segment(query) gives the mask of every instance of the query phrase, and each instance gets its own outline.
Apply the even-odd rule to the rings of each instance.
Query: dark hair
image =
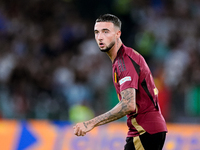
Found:
[[[114,15],[110,14],[106,14],[99,16],[96,20],[96,22],[112,22],[115,26],[119,27],[120,31],[121,29],[121,24],[122,24],[119,18]]]

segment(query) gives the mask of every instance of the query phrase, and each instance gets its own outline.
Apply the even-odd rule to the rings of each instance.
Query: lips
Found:
[[[103,43],[99,43],[100,48],[101,47],[104,47],[104,44]]]

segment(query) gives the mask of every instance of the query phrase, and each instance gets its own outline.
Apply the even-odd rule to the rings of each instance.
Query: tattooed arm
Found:
[[[74,134],[78,136],[84,136],[84,135],[95,127],[111,122],[119,119],[130,113],[135,111],[136,109],[136,104],[135,95],[136,97],[135,89],[133,88],[129,88],[124,90],[121,92],[121,100],[114,108],[107,112],[88,121],[87,121],[80,123],[76,124],[76,126],[74,126]]]

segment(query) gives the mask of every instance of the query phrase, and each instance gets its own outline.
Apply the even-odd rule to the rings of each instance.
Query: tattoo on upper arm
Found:
[[[127,89],[122,91],[121,93],[121,97],[122,97],[121,101],[126,101],[127,103],[131,103],[135,101],[135,89],[131,88],[129,88]]]
[[[135,106],[135,89],[131,88],[129,88],[127,89],[122,91],[121,94],[121,101],[119,102],[121,102],[124,109],[124,111],[126,111],[131,110],[129,109],[133,106]]]

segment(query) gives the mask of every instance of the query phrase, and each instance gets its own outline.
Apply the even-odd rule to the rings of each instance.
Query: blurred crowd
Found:
[[[197,0],[150,0],[152,1],[140,0],[133,1],[113,0],[108,1],[78,0],[28,0],[0,0],[0,118],[9,119],[41,119],[79,121],[83,119],[87,119],[104,112],[113,107],[118,101],[112,81],[112,64],[106,54],[101,53],[94,39],[93,28],[95,20],[100,14],[109,13],[117,15],[122,21],[122,40],[124,44],[133,48],[142,54],[145,58],[150,67],[159,91],[159,99],[163,114],[167,121],[172,122],[199,122],[200,110],[200,2]]]

